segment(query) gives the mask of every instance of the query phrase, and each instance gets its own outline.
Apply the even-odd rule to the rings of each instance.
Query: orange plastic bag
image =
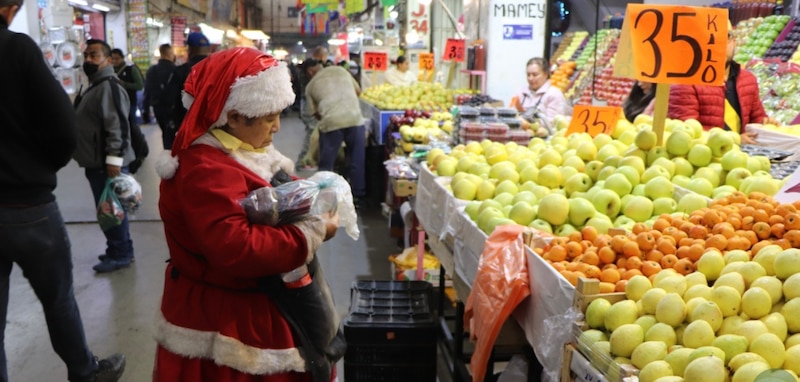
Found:
[[[514,225],[497,226],[485,243],[474,282],[466,304],[464,322],[470,332],[471,340],[476,341],[475,349],[471,359],[473,382],[482,381],[486,372],[488,360],[498,333],[506,320],[520,303],[530,295],[529,276],[527,265],[527,259],[522,236],[524,226]]]

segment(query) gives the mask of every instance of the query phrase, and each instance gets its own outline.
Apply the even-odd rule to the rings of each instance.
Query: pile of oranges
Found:
[[[570,83],[570,78],[576,69],[576,62],[572,61],[567,61],[560,63],[557,69],[556,69],[551,73],[550,78],[551,85],[557,87],[563,92],[566,90]]]
[[[710,206],[693,212],[683,217],[676,217],[668,214],[660,215],[651,228],[642,223],[636,224],[630,232],[619,232],[613,235],[599,234],[595,228],[588,226],[566,237],[557,237],[545,248],[535,250],[572,284],[576,285],[580,277],[600,279],[601,293],[619,292],[624,291],[627,280],[636,275],[643,275],[652,279],[663,269],[670,268],[684,275],[695,271],[695,264],[706,251],[717,251],[723,254],[729,251],[738,250],[748,252],[751,258],[767,245],[776,244],[784,248],[800,248],[800,201],[790,204],[781,204],[765,194],[754,192],[748,196],[740,192],[735,192],[728,196],[712,202]]]

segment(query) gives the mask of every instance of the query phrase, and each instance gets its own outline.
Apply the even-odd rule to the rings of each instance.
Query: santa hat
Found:
[[[157,171],[162,178],[171,179],[178,167],[178,155],[211,128],[224,126],[227,122],[228,111],[235,110],[244,117],[253,118],[280,112],[294,102],[295,96],[292,88],[290,74],[285,64],[255,49],[242,47],[224,50],[211,55],[194,65],[184,84],[183,104],[188,110],[175,138],[171,153],[157,163]]]

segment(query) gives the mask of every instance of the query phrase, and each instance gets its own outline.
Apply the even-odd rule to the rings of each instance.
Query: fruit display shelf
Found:
[[[745,33],[749,36],[743,45],[739,45],[734,58],[736,62],[743,64],[754,58],[759,58],[764,57],[770,47],[774,44],[792,17],[785,15],[773,15],[763,18],[763,22],[759,23],[750,34],[748,28]]]
[[[798,89],[800,85],[800,66],[794,63],[785,63],[775,59],[765,60],[756,59],[749,62],[746,67],[758,78],[761,100],[767,114],[783,124],[791,124],[800,113],[800,93]]]
[[[767,157],[771,161],[780,161],[785,159],[794,154],[793,152],[789,151],[781,150],[763,146],[759,145],[745,144],[740,145],[740,150],[750,155],[759,155]]]

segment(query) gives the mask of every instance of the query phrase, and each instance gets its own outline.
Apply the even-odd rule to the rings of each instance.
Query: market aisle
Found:
[[[88,341],[93,351],[101,357],[119,350],[128,357],[128,366],[122,381],[138,382],[151,380],[155,343],[152,338],[152,324],[160,299],[162,287],[164,263],[168,256],[162,227],[157,210],[158,179],[152,165],[161,151],[160,132],[157,126],[144,126],[152,152],[137,177],[144,189],[144,204],[131,223],[131,231],[137,260],[129,269],[97,276],[91,268],[104,248],[104,239],[95,221],[92,199],[83,171],[73,162],[59,173],[59,187],[56,192],[72,244],[76,296],[80,307]],[[12,274],[5,346],[7,352],[9,376],[12,381],[61,381],[66,379],[66,369],[51,349],[41,306],[19,270],[15,268]],[[387,221],[378,210],[367,210],[360,213],[361,238],[355,242],[342,231],[333,239],[324,245],[319,255],[332,288],[340,314],[344,316],[348,310],[351,284],[355,279],[386,279],[390,277],[387,256],[399,250],[388,235]],[[276,137],[276,146],[290,158],[296,158],[303,135],[302,125],[296,115],[282,119],[282,130]]]

